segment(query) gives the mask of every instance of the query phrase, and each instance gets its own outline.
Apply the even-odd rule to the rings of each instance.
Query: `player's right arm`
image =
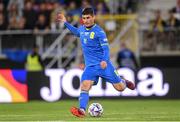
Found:
[[[56,19],[58,23],[59,22],[63,22],[66,27],[75,35],[78,37],[80,36],[80,34],[78,28],[75,27],[69,23],[67,21],[64,15],[60,13],[61,14],[58,14]]]
[[[102,61],[100,63],[102,69],[105,69],[107,66],[107,62],[110,58],[109,49],[109,45],[108,40],[104,31],[102,30],[101,29],[98,33],[99,40],[104,53],[102,57]]]

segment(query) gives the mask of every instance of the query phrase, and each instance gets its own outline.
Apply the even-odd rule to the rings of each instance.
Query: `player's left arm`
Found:
[[[110,53],[108,40],[106,35],[104,31],[100,31],[98,35],[99,35],[99,40],[104,53],[102,58],[101,65],[101,66],[103,69],[107,67],[107,61],[109,61],[110,57]]]

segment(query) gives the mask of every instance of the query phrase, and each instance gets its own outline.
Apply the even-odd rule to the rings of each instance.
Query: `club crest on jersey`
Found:
[[[85,45],[87,43],[87,39],[85,37],[83,41],[84,43]]]
[[[89,32],[85,32],[85,36],[89,35]]]
[[[90,39],[94,39],[94,37],[95,33],[93,32],[91,32],[90,35]]]

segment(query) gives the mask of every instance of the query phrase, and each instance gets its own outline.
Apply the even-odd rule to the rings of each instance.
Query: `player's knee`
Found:
[[[125,90],[126,86],[126,85],[122,83],[118,83],[120,84],[113,85],[116,90],[121,92]]]
[[[93,83],[91,82],[93,81],[83,81],[81,85],[81,90],[84,91],[89,91]]]

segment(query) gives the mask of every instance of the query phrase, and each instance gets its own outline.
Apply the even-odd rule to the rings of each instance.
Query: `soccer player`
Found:
[[[85,68],[81,78],[81,87],[80,85],[81,92],[79,98],[79,108],[75,107],[71,107],[71,113],[75,116],[80,117],[84,117],[85,115],[86,108],[89,100],[89,95],[88,93],[92,86],[97,84],[98,82],[99,77],[103,78],[106,81],[112,83],[112,84],[116,90],[120,91],[120,92],[124,90],[126,87],[132,90],[136,89],[135,88],[135,84],[125,79],[120,77],[117,72],[110,60],[110,57],[108,40],[104,31],[100,26],[95,23],[95,17],[93,8],[84,8],[82,12],[82,17],[83,25],[78,28],[77,28],[73,26],[67,22],[65,16],[62,14],[58,14],[57,17],[57,21],[59,22],[63,22],[66,27],[75,35],[80,38],[83,53],[85,62]]]

